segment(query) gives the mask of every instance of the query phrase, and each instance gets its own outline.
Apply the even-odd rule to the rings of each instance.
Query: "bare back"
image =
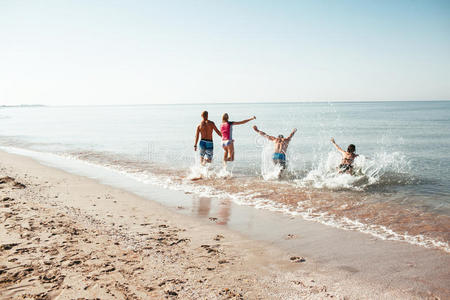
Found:
[[[341,164],[346,164],[350,165],[353,164],[354,159],[358,156],[357,154],[348,152],[343,152],[342,155],[343,155]]]
[[[213,130],[215,129],[217,130],[215,125],[214,122],[213,122],[209,120],[204,120],[198,125],[198,129],[200,133],[201,137],[201,139],[210,140],[212,140]]]
[[[290,141],[290,139],[284,138],[275,138],[273,141],[275,145],[274,153],[281,153],[286,154],[287,148]]]

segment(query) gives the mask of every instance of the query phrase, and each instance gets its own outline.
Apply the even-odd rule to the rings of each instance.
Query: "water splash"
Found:
[[[216,168],[210,164],[202,165],[199,160],[195,160],[197,161],[189,168],[189,172],[185,179],[193,181],[203,179],[209,179],[220,178],[224,179],[233,177],[233,163],[230,162],[223,166],[218,168]]]
[[[337,167],[341,161],[341,155],[334,151],[328,153],[327,157],[318,161],[315,167],[307,173],[305,177],[300,179],[294,180],[296,184],[302,187],[311,187],[319,189],[325,188],[334,190],[345,189],[359,190],[360,191],[376,187],[395,184],[409,184],[412,180],[410,162],[406,156],[399,152],[394,152],[390,153],[384,152],[377,153],[372,157],[367,157],[363,155],[358,156],[354,162],[353,175],[343,173],[339,173]]]
[[[272,156],[274,151],[274,147],[273,143],[271,143],[265,142],[264,145],[263,150],[261,154],[261,174],[264,180],[274,180],[279,179],[280,175],[281,175],[282,167],[278,165],[275,165],[272,160]]]

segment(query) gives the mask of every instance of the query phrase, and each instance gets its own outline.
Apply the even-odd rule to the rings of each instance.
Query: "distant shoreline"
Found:
[[[175,103],[157,103],[135,104],[94,104],[90,105],[86,104],[69,104],[65,105],[37,104],[6,105],[0,105],[0,108],[19,107],[89,107],[95,107],[102,106],[109,107],[132,106],[176,106],[199,105],[246,105],[251,104],[255,105],[278,104],[321,104],[326,103],[335,104],[351,104],[374,103],[405,103],[412,102],[416,103],[421,102],[425,103],[432,102],[450,102],[450,98],[446,100],[367,100],[369,101],[357,100],[354,101],[350,100],[344,100],[322,101],[310,101],[306,100],[302,101],[285,101],[277,102],[273,101],[261,102],[221,102],[209,103],[205,102]]]
[[[0,108],[19,107],[44,107],[48,105],[36,104],[22,104],[20,105],[0,105]]]

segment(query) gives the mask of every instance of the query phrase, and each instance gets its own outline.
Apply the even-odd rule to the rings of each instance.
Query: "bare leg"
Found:
[[[353,167],[349,167],[346,173],[351,174],[349,175],[353,175]]]
[[[234,143],[231,143],[229,146],[229,161],[234,161]]]
[[[229,147],[225,146],[223,147],[224,151],[223,163],[226,164],[226,162],[228,158],[228,148]]]

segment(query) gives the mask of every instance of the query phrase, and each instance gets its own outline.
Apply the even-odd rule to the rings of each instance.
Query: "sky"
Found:
[[[36,1],[0,0],[0,105],[37,104],[60,105],[247,102],[438,100],[450,100],[450,1],[425,0],[417,1],[395,0],[359,1],[219,0],[104,1],[100,0],[71,1],[59,0]]]

